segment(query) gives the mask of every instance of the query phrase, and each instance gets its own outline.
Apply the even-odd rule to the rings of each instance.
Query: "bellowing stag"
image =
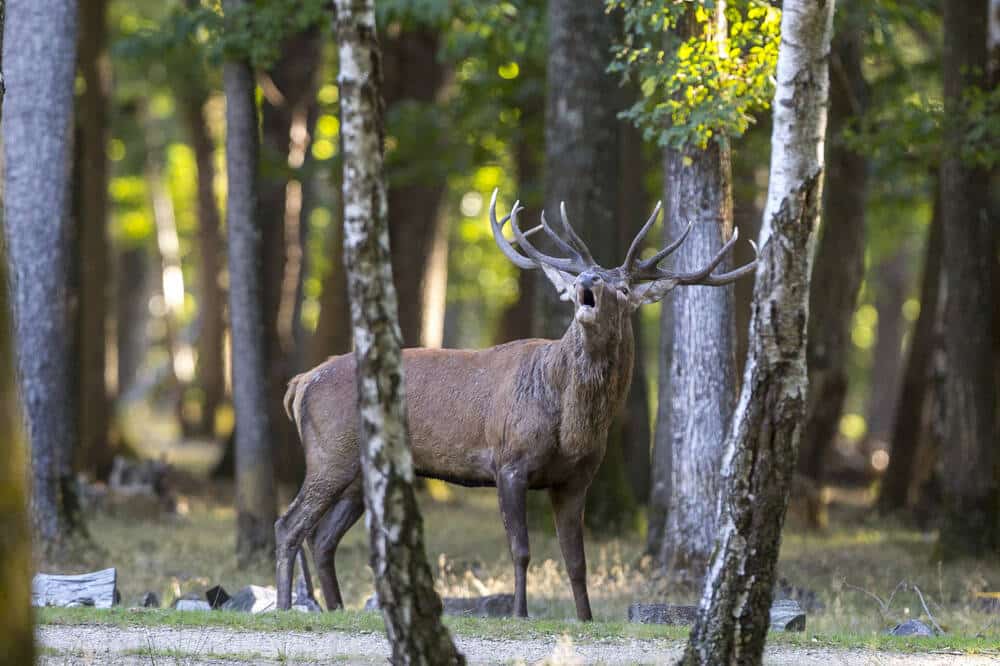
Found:
[[[416,474],[469,486],[496,486],[515,571],[515,614],[526,617],[526,572],[530,558],[526,515],[526,491],[547,488],[553,507],[557,531],[579,619],[591,620],[583,537],[583,513],[587,490],[604,457],[609,427],[625,400],[631,382],[634,354],[631,315],[639,306],[657,301],[678,285],[724,286],[754,270],[754,262],[723,274],[712,274],[738,238],[737,232],[701,271],[677,274],[657,266],[682,244],[689,231],[645,261],[639,258],[641,242],[660,214],[659,203],[632,243],[621,266],[611,269],[600,267],[569,224],[563,204],[559,229],[545,221],[526,233],[518,227],[519,203],[498,223],[495,191],[488,210],[494,238],[501,251],[522,270],[541,269],[566,301],[572,302],[576,314],[561,340],[521,340],[483,350],[405,349],[403,360],[413,461]],[[301,490],[284,515],[276,522],[278,607],[288,609],[291,604],[292,568],[296,553],[308,534],[328,609],[343,605],[333,560],[340,539],[364,512],[359,444],[354,354],[336,356],[291,380],[285,398],[286,409],[296,425],[305,450],[307,470]],[[565,257],[542,254],[527,237],[542,230]],[[509,219],[518,250],[503,236],[503,227]]]

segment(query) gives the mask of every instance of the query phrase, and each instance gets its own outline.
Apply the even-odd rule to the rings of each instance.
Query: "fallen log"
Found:
[[[109,568],[104,570],[80,574],[67,575],[38,573],[32,579],[32,605],[38,607],[67,607],[90,606],[98,608],[110,608],[115,604],[118,597],[116,585],[117,581],[117,573],[115,568]]]

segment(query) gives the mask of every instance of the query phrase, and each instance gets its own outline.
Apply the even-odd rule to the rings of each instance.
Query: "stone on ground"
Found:
[[[92,606],[99,608],[110,608],[117,600],[117,573],[115,567],[99,571],[74,575],[36,574],[32,581],[32,605],[38,607],[50,606],[65,607]]]
[[[919,620],[911,619],[897,625],[888,631],[889,635],[899,636],[926,637],[935,636],[934,632],[929,627]]]
[[[685,626],[692,625],[697,617],[698,607],[694,605],[660,604],[634,603],[629,606],[628,613],[628,621],[637,623],[679,625]],[[771,629],[779,631],[801,631],[805,630],[806,615],[797,601],[785,599],[775,601],[771,609]]]
[[[251,585],[242,589],[222,605],[222,610],[254,613],[254,614],[276,609],[276,588]]]

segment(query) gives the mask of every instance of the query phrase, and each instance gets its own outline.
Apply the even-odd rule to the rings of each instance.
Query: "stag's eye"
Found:
[[[630,293],[628,287],[622,286],[623,287],[619,287],[619,292],[626,296]]]

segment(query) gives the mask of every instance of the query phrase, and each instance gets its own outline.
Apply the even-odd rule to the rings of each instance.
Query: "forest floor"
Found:
[[[269,613],[254,616],[233,613],[130,610],[147,591],[155,592],[166,605],[187,592],[203,596],[208,587],[221,583],[231,594],[246,584],[273,585],[273,569],[237,570],[234,555],[235,533],[230,487],[190,481],[177,484],[177,513],[164,515],[157,507],[132,500],[108,506],[89,517],[89,529],[99,548],[61,571],[117,567],[123,608],[106,611],[91,609],[43,609],[38,615],[40,643],[46,663],[203,663],[332,660],[384,663],[385,649],[380,615],[360,611],[372,588],[363,520],[347,534],[338,553],[338,571],[348,611],[333,614]],[[792,513],[782,547],[779,576],[818,602],[809,612],[805,633],[772,634],[767,663],[960,663],[1000,662],[1000,612],[987,612],[975,593],[1000,589],[1000,562],[971,561],[943,564],[934,559],[934,535],[883,521],[865,512],[863,492],[831,511],[831,527],[821,532],[803,530]],[[473,662],[529,663],[555,655],[559,663],[661,663],[679,655],[687,629],[625,623],[627,606],[634,601],[696,603],[699,590],[657,573],[643,555],[643,530],[617,538],[588,533],[589,585],[596,623],[575,623],[572,598],[549,515],[533,520],[528,588],[530,621],[447,618],[450,627]],[[512,591],[513,574],[493,489],[458,489],[434,483],[421,493],[427,548],[440,593],[446,596],[474,596]],[[932,638],[896,638],[884,633],[901,620],[916,618],[932,626],[928,611],[946,633]]]

